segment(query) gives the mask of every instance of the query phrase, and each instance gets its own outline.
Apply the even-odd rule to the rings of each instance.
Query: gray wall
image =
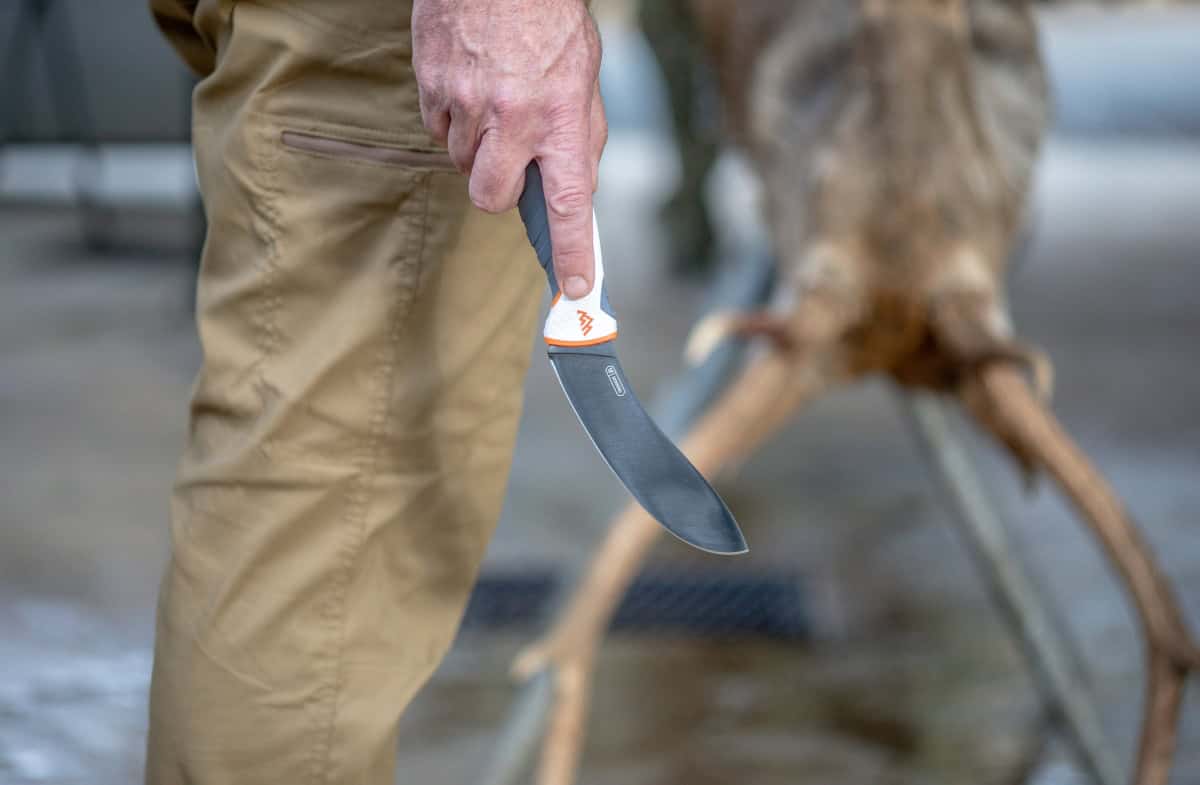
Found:
[[[78,117],[55,118],[49,91],[51,84],[66,94],[70,108],[86,107],[94,119],[95,133],[101,141],[173,141],[187,139],[187,110],[190,88],[190,75],[161,36],[148,11],[147,0],[50,0],[48,35],[40,39],[23,32],[21,41],[17,41],[17,17],[29,0],[0,0],[0,125],[0,140],[74,141],[86,135]],[[76,51],[83,77],[77,81],[62,65],[70,63],[69,51]],[[24,67],[13,68],[10,62],[12,53],[25,43]],[[47,68],[45,53],[48,46],[61,70],[52,77]]]
[[[1194,138],[1200,135],[1200,8],[1156,8],[1137,12],[1107,13],[1085,9],[1062,9],[1041,14],[1043,43],[1055,98],[1055,124],[1059,133],[1078,136],[1126,135]]]

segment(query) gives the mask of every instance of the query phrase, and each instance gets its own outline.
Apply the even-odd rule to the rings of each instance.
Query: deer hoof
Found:
[[[734,330],[735,318],[728,314],[713,314],[702,319],[692,330],[688,338],[684,354],[685,359],[690,366],[700,366]]]

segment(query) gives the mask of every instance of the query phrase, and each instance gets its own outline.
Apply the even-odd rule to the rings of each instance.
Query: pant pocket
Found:
[[[324,157],[430,171],[457,171],[448,154],[370,142],[358,141],[302,131],[285,130],[280,133],[280,144],[293,151]]]

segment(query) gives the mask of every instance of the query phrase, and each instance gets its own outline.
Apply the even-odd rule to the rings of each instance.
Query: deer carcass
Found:
[[[1168,780],[1184,676],[1200,659],[1173,594],[1114,492],[1064,432],[1045,404],[1050,377],[1048,361],[1017,339],[1006,308],[1004,275],[1047,121],[1047,93],[1033,14],[1025,0],[691,0],[699,29],[719,75],[730,133],[751,159],[763,184],[765,213],[788,303],[762,312],[726,314],[709,319],[694,332],[688,351],[699,356],[730,335],[757,338],[768,345],[684,439],[684,451],[708,477],[755,450],[816,394],[871,374],[885,374],[900,384],[955,395],[1028,471],[1045,471],[1057,481],[1101,541],[1135,601],[1147,645],[1147,698],[1135,783],[1161,785]],[[616,522],[556,627],[518,659],[516,671],[528,674],[554,661],[558,692],[540,769],[542,785],[564,785],[573,779],[582,740],[594,658],[611,613],[660,531],[648,515],[631,505]]]

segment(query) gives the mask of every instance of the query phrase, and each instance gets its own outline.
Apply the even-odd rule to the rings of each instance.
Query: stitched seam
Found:
[[[421,178],[419,182],[424,194],[424,199],[422,207],[420,241],[414,263],[415,268],[413,280],[419,285],[424,269],[424,265],[427,242],[430,207],[432,199],[432,176],[427,174]]]
[[[413,185],[425,193],[420,223],[410,232],[410,244],[402,258],[414,259],[417,277],[400,281],[389,319],[390,325],[386,343],[379,350],[378,369],[374,375],[379,383],[370,417],[367,438],[356,461],[360,471],[347,494],[349,503],[341,524],[347,531],[341,551],[341,563],[335,582],[328,617],[335,644],[328,714],[323,740],[317,744],[317,758],[324,764],[314,772],[314,783],[330,783],[333,775],[332,746],[337,727],[339,697],[345,687],[344,657],[347,621],[346,600],[354,563],[363,543],[370,488],[377,474],[382,436],[387,432],[390,410],[389,403],[394,391],[396,360],[396,345],[400,337],[402,325],[411,309],[419,279],[420,258],[424,251],[427,232],[429,195],[428,178],[420,178]],[[400,219],[402,227],[408,218],[402,206]]]
[[[282,225],[282,216],[276,201],[281,192],[277,181],[278,169],[278,153],[269,145],[269,132],[256,131],[260,138],[256,147],[267,152],[259,158],[262,169],[264,192],[267,197],[260,201],[260,209],[263,214],[265,230],[259,234],[268,247],[263,269],[264,279],[260,307],[258,311],[260,344],[263,360],[271,357],[277,352],[281,343],[277,317],[282,301],[278,286],[280,254],[278,234]],[[260,359],[257,375],[259,382],[264,382],[263,364]]]
[[[260,345],[261,357],[256,366],[256,379],[264,385],[265,361],[276,354],[281,343],[276,317],[282,305],[282,296],[278,287],[281,253],[278,237],[284,224],[282,210],[277,203],[282,193],[278,180],[278,164],[280,155],[272,141],[271,125],[251,121],[247,123],[252,129],[252,149],[257,151],[254,157],[262,173],[263,198],[255,202],[269,230],[261,234],[267,245],[267,256],[263,270],[264,279],[259,307],[256,311],[256,332]],[[305,699],[305,707],[314,708],[309,722],[312,735],[319,740],[322,732],[318,710],[324,694],[319,690],[313,697]],[[320,743],[307,750],[310,771],[319,773],[322,758]]]
[[[250,123],[252,140],[253,159],[262,173],[263,198],[254,202],[261,219],[258,223],[262,226],[259,233],[267,248],[265,263],[262,268],[263,276],[262,294],[256,313],[256,331],[261,353],[255,368],[255,376],[260,384],[265,384],[266,361],[276,354],[282,342],[277,322],[277,314],[282,306],[283,298],[278,285],[281,255],[279,236],[284,224],[282,210],[277,202],[283,192],[278,181],[280,153],[272,143],[272,134],[270,125]],[[322,757],[320,744],[316,744],[308,752],[310,770],[319,774]],[[312,735],[319,739],[322,732],[318,712],[314,710],[309,721]],[[316,695],[305,700],[305,708],[318,707],[323,695],[319,690]]]

